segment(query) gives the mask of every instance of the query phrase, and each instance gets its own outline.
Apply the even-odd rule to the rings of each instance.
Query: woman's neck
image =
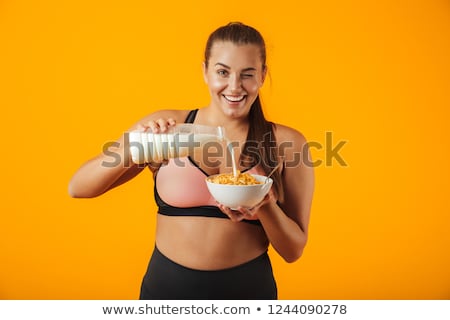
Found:
[[[247,130],[248,128],[249,121],[248,117],[243,117],[235,118],[228,116],[222,112],[219,108],[216,108],[212,106],[207,106],[200,109],[197,115],[198,122],[204,124],[212,126],[221,126],[229,130],[235,130],[239,131],[243,129]]]

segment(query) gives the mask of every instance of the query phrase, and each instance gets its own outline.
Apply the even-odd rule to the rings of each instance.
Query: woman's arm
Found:
[[[136,176],[144,169],[145,165],[137,165],[132,162],[126,145],[124,144],[125,137],[124,133],[113,145],[108,148],[108,154],[102,153],[82,165],[74,174],[69,184],[69,193],[71,197],[78,198],[89,198],[96,197],[128,181]],[[129,131],[138,129],[143,130],[150,129],[154,132],[165,132],[169,126],[175,125],[176,122],[185,115],[186,111],[176,110],[162,110],[154,113],[142,119],[130,128]],[[157,170],[158,166],[153,167],[149,165],[150,170]],[[115,161],[112,166],[111,157],[113,153]]]
[[[284,196],[279,205],[274,201],[269,201],[264,204],[258,209],[257,214],[274,249],[288,262],[295,262],[302,254],[307,241],[311,206],[314,188],[314,175],[313,168],[310,164],[310,156],[306,140],[303,135],[292,129],[282,126],[278,126],[277,142],[279,146],[282,142],[287,147],[283,150],[285,162],[285,166],[282,173]]]
[[[74,174],[69,184],[69,193],[71,197],[78,198],[92,198],[98,196],[119,185],[131,179],[144,169],[145,166],[141,165],[139,167],[132,162],[127,152],[125,152],[124,139],[124,134],[117,141],[115,146],[108,148],[108,154],[115,154],[115,159],[121,159],[112,165],[107,165],[111,162],[111,158],[104,153],[99,154],[99,155],[83,164]]]

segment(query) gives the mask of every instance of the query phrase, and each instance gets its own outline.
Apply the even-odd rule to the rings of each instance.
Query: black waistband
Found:
[[[140,299],[159,300],[258,300],[266,300],[277,299],[277,285],[274,278],[272,266],[267,251],[255,258],[239,265],[228,268],[216,270],[199,270],[186,267],[168,258],[156,248],[153,253],[141,286]]]

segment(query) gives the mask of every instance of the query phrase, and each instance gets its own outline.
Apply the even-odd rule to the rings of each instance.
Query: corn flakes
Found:
[[[238,171],[236,176],[233,175],[233,173],[227,173],[221,174],[211,177],[208,178],[209,181],[213,183],[221,184],[234,185],[251,185],[260,184],[262,183],[254,178],[251,174],[247,173],[242,173]]]

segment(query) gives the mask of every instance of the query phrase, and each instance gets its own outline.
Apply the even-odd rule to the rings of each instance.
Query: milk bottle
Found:
[[[178,124],[169,128],[168,132],[158,133],[136,131],[132,131],[128,133],[129,145],[132,161],[137,164],[156,162],[161,162],[168,159],[187,156],[197,148],[202,148],[207,142],[221,142],[224,138],[224,131],[223,127],[214,127],[202,125],[190,124]]]

